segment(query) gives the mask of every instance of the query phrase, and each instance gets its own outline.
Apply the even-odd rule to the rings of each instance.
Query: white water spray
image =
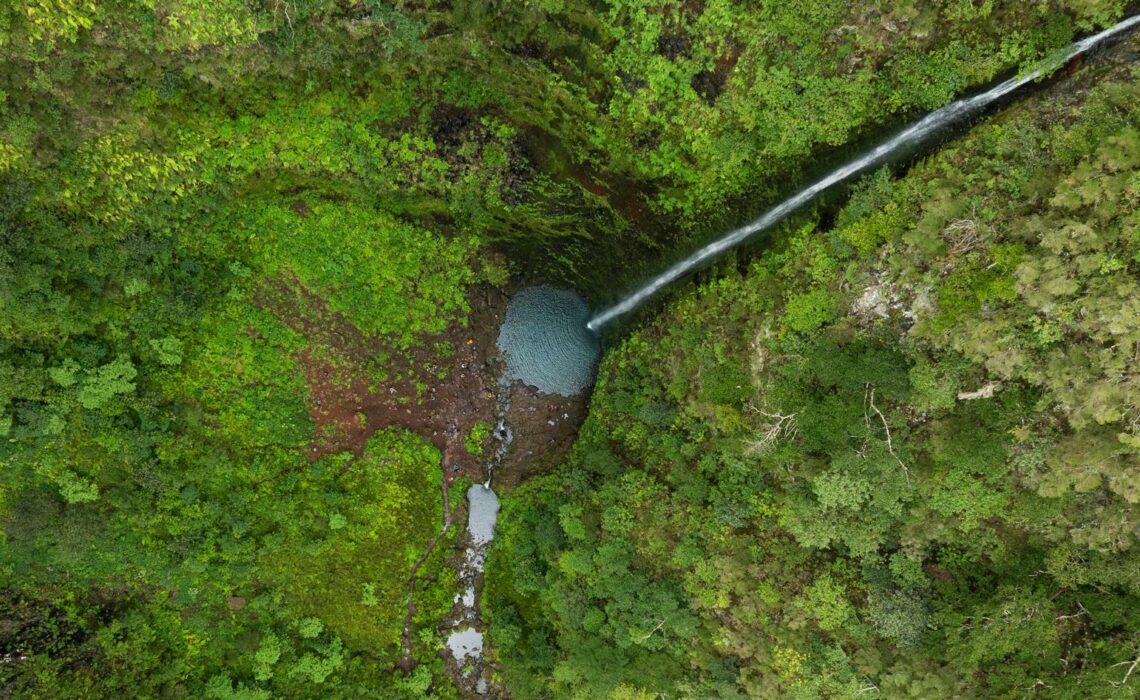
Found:
[[[1022,76],[1010,78],[984,93],[959,100],[934,111],[869,152],[835,170],[820,180],[797,193],[750,223],[695,251],[692,255],[669,268],[637,291],[613,306],[597,314],[586,324],[594,332],[615,318],[631,311],[664,287],[706,261],[736,246],[754,234],[778,222],[829,188],[882,161],[900,149],[922,139],[931,133],[984,107],[1043,75],[1049,70],[1070,60],[1112,37],[1140,24],[1140,14],[1124,20],[1114,26],[1073,44],[1046,67],[1039,68]]]

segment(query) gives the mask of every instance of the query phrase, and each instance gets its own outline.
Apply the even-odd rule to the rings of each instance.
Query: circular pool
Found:
[[[573,291],[541,285],[524,289],[515,295],[508,306],[505,320],[500,330],[498,344],[506,358],[508,378],[520,380],[544,393],[574,396],[592,384],[599,351],[598,338],[586,327],[590,314],[586,301]]]

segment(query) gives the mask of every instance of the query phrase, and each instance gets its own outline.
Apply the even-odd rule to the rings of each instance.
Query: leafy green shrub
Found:
[[[854,610],[849,601],[846,589],[832,578],[831,574],[825,573],[818,577],[805,589],[803,594],[796,600],[795,605],[818,622],[820,628],[826,631],[839,630],[854,614]]]
[[[902,648],[916,647],[922,640],[926,632],[928,623],[928,614],[923,601],[910,593],[895,591],[876,591],[871,594],[868,615],[877,634],[893,641]]]
[[[836,301],[826,289],[815,289],[808,292],[794,295],[789,299],[785,308],[784,323],[792,330],[803,333],[807,333],[816,330],[836,317]]]
[[[931,411],[946,410],[954,407],[959,386],[956,376],[941,370],[939,366],[929,363],[923,357],[907,372],[914,391],[912,401],[916,409],[920,411]]]
[[[464,439],[464,446],[468,453],[474,456],[480,456],[485,450],[492,433],[493,427],[491,423],[487,421],[479,421],[473,425],[467,434]]]

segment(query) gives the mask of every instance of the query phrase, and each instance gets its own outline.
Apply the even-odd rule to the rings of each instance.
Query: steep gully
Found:
[[[487,687],[482,658],[483,640],[476,603],[476,594],[500,503],[490,485],[495,466],[501,463],[511,443],[511,434],[506,424],[512,383],[519,380],[549,394],[579,393],[584,387],[579,378],[592,375],[598,354],[596,335],[605,325],[635,309],[666,286],[714,258],[776,224],[829,189],[919,143],[932,134],[979,111],[1057,67],[1140,24],[1140,14],[1075,43],[1040,68],[1006,80],[980,94],[963,98],[932,112],[859,157],[844,164],[745,225],[704,246],[671,267],[616,304],[589,317],[583,302],[572,292],[542,286],[525,289],[512,300],[498,342],[509,367],[499,382],[496,401],[495,453],[487,467],[487,480],[468,489],[468,545],[458,573],[465,591],[455,598],[457,614],[446,644],[458,666],[456,678],[468,692],[486,695]],[[403,633],[404,655],[399,665],[408,670],[416,664],[411,656],[411,637],[416,574],[454,522],[448,492],[449,478],[442,482],[443,526],[412,568],[408,588],[408,604]],[[448,452],[443,459],[444,474],[450,473],[452,456]]]
[[[493,449],[483,465],[485,480],[467,489],[468,522],[463,554],[456,565],[460,587],[445,625],[449,630],[446,641],[451,675],[463,691],[480,695],[497,694],[483,660],[483,625],[476,602],[488,548],[492,540],[499,507],[498,496],[491,487],[492,478],[507,457],[515,436],[512,425],[520,429],[524,446],[538,422],[547,436],[543,444],[553,448],[552,430],[557,432],[558,418],[568,421],[581,414],[568,406],[574,401],[554,398],[579,396],[591,383],[599,350],[596,337],[584,327],[590,312],[583,298],[570,291],[542,285],[523,289],[510,300],[495,343],[505,360],[495,388]],[[444,475],[442,486],[443,521],[441,529],[414,564],[409,575],[407,605],[403,630],[403,655],[398,666],[410,671],[416,664],[412,656],[413,619],[416,611],[414,599],[418,572],[440,541],[445,539],[454,521],[448,487],[458,462],[454,455],[462,456],[458,450],[445,449],[442,462]],[[525,392],[519,393],[520,384],[530,387],[554,402],[541,401],[548,406],[562,406],[562,414],[546,418]],[[451,424],[442,443],[445,447],[463,444],[456,424]],[[522,405],[511,406],[516,398]]]
[[[494,469],[504,458],[511,441],[511,432],[505,423],[509,410],[510,383],[505,376],[499,383],[496,399],[496,424],[493,435],[497,444],[487,468],[485,483],[472,485],[467,492],[469,519],[469,546],[465,557],[460,566],[460,580],[465,586],[464,594],[456,597],[455,604],[461,609],[457,624],[478,622],[478,615],[475,606],[475,589],[488,546],[491,540],[498,509],[498,500],[490,485]],[[402,637],[403,655],[397,665],[405,671],[411,671],[416,665],[412,652],[413,619],[416,611],[415,600],[416,581],[419,570],[432,554],[439,542],[445,538],[454,522],[450,499],[451,474],[457,465],[452,450],[446,450],[441,461],[443,476],[441,480],[442,526],[412,566],[408,578],[406,611],[403,623]],[[453,632],[448,639],[448,646],[457,663],[462,664],[468,654],[481,663],[482,634],[469,625]],[[475,679],[470,690],[483,694],[486,686],[482,677]],[[448,436],[448,443],[457,443],[461,440],[456,427],[451,426]],[[480,677],[483,670],[480,664],[478,669]]]
[[[482,623],[476,602],[488,548],[493,538],[499,506],[498,496],[491,488],[492,477],[507,455],[514,436],[508,422],[511,411],[512,388],[518,381],[549,395],[572,396],[580,393],[591,384],[599,350],[596,337],[584,328],[589,312],[586,302],[574,292],[541,285],[523,289],[511,299],[496,343],[506,359],[506,367],[498,382],[493,438],[497,441],[494,453],[488,462],[485,483],[472,485],[467,491],[468,513],[467,546],[458,568],[461,592],[455,596],[451,627],[446,643],[456,667],[453,676],[462,689],[483,696],[491,690],[489,673],[484,664]]]

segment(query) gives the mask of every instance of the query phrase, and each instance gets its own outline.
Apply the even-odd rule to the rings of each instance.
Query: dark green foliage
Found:
[[[439,452],[397,428],[376,433],[358,452],[316,456],[314,368],[352,363],[372,381],[392,371],[394,353],[441,353],[429,338],[466,321],[472,284],[520,278],[569,282],[598,298],[612,296],[643,263],[740,221],[838,154],[838,147],[1039,58],[1123,12],[1119,0],[868,2],[428,2],[51,0],[0,7],[0,694],[16,697],[451,697],[436,631],[454,596],[455,527],[419,569],[410,674],[398,673],[409,570],[441,527]],[[840,697],[878,690],[885,696],[1093,697],[1128,691],[1118,670],[1136,654],[1138,378],[1135,369],[1140,131],[1134,78],[1120,74],[1100,87],[986,124],[897,181],[885,168],[859,185],[831,231],[817,231],[809,211],[757,259],[722,266],[607,355],[581,439],[559,471],[520,488],[506,506],[485,598],[501,675],[516,697]],[[466,437],[472,455],[486,447],[485,424]]]
[[[492,627],[509,686],[525,697],[546,686],[553,696],[856,697],[876,691],[885,697],[1122,698],[1135,686],[1136,625],[1113,613],[1140,607],[1136,556],[1137,372],[1124,356],[1136,346],[1135,276],[1129,191],[1139,161],[1133,153],[1137,86],[1132,70],[1103,68],[1113,79],[1077,97],[1062,97],[1081,77],[979,126],[896,181],[885,169],[864,180],[829,232],[788,225],[777,247],[759,254],[743,275],[733,269],[688,292],[607,353],[579,441],[562,469],[516,492],[489,565]],[[647,622],[661,626],[645,639],[622,613],[652,600]],[[958,86],[944,74],[927,86],[935,103]],[[962,17],[998,10],[961,2],[945,12]],[[659,673],[640,675],[647,655]],[[653,598],[660,589],[681,599]]]

